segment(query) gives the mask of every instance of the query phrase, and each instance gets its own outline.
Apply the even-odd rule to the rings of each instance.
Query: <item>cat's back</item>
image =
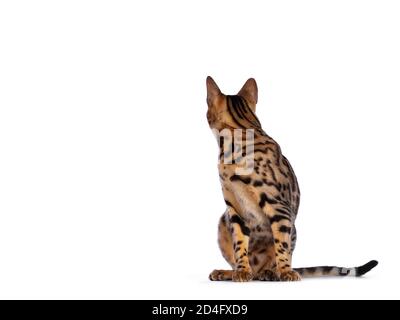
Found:
[[[220,163],[219,168],[220,177],[223,187],[228,193],[240,188],[242,191],[244,187],[252,196],[259,206],[270,205],[275,205],[282,206],[283,210],[287,210],[296,216],[300,199],[300,191],[294,171],[287,158],[282,154],[280,146],[277,142],[262,131],[255,137],[253,151],[247,156],[253,159],[254,162],[241,160],[241,162],[228,164],[224,163]]]

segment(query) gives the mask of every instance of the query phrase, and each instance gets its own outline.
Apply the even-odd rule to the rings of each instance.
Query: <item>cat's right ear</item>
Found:
[[[210,104],[217,98],[222,94],[219,88],[213,79],[209,76],[208,76],[206,80],[207,94],[207,103]]]

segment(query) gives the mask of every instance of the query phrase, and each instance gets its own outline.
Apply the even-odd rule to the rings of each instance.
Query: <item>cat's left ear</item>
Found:
[[[238,93],[238,95],[246,99],[246,101],[250,103],[252,109],[255,111],[255,107],[257,103],[258,99],[258,91],[257,84],[254,78],[249,78]]]
[[[210,106],[215,100],[218,97],[222,94],[218,86],[213,79],[209,76],[208,76],[206,80],[207,94],[207,101]]]

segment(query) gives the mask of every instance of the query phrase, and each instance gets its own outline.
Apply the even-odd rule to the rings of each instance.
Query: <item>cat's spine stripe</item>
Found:
[[[243,120],[246,119],[248,122],[248,120],[245,116],[243,111],[241,107],[238,103],[236,95],[231,97],[232,105],[232,106],[234,110],[239,117],[239,118]]]
[[[243,108],[245,111],[246,109],[246,114],[248,111],[251,115],[253,119],[252,121],[248,120],[250,122],[254,124],[256,125],[254,126],[261,128],[261,124],[257,117],[254,113],[253,111],[248,105],[247,101],[243,98],[238,96],[239,100],[239,102]]]
[[[227,95],[226,98],[227,103],[228,111],[230,115],[233,120],[239,127],[244,129],[252,127],[254,128],[261,129],[261,125],[259,121],[245,100],[245,99],[239,96],[233,96]]]
[[[233,120],[239,127],[240,128],[247,128],[241,124],[240,119],[238,119],[236,111],[234,109],[233,105],[232,96],[226,96],[227,105],[227,109],[230,115]]]

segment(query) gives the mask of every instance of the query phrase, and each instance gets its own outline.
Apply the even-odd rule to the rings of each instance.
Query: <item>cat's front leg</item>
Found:
[[[249,229],[244,221],[236,211],[232,207],[228,207],[227,213],[229,217],[229,224],[233,242],[233,248],[234,252],[235,264],[234,270],[232,276],[232,281],[243,282],[249,281],[253,279],[253,275],[250,264],[248,254],[248,249],[250,233],[250,229]]]

